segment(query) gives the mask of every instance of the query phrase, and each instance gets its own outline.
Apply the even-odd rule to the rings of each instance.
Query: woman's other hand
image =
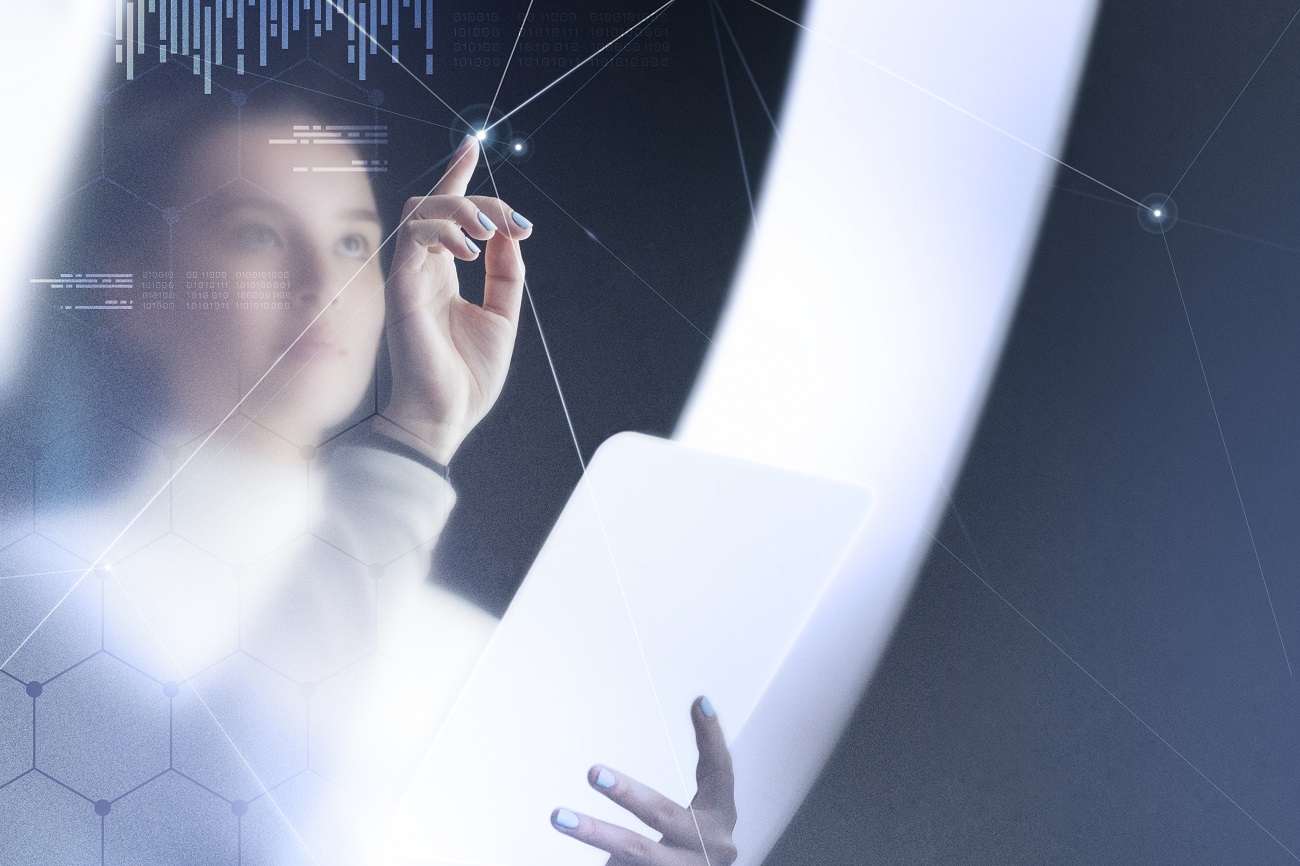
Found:
[[[392,394],[381,415],[407,434],[401,438],[445,465],[473,427],[485,416],[501,392],[513,350],[523,290],[524,269],[519,242],[531,234],[531,223],[498,198],[464,195],[479,155],[477,140],[467,135],[432,195],[407,200],[386,291],[386,331],[393,369]],[[482,307],[460,297],[455,260],[473,261],[483,254],[486,274]]]
[[[697,793],[689,807],[684,807],[622,773],[600,765],[590,768],[587,778],[592,787],[662,834],[658,843],[624,828],[563,808],[553,811],[550,821],[557,830],[611,854],[608,866],[730,866],[738,855],[731,835],[736,822],[732,761],[717,717],[707,697],[695,700],[691,711],[699,755],[697,767]]]

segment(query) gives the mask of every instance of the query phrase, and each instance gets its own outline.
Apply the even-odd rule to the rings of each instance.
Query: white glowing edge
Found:
[[[1057,166],[1030,149],[878,70],[826,40],[804,33],[800,45],[777,146],[739,274],[710,352],[674,437],[688,445],[865,485],[877,496],[875,510],[840,580],[834,582],[736,741],[739,863],[757,866],[774,844],[827,760],[892,632],[964,453],[1001,350]],[[1002,0],[994,5],[945,0],[852,3],[813,0],[804,19],[808,27],[1050,154],[1060,154],[1096,11],[1095,0]],[[754,5],[745,14],[770,15]]]
[[[6,4],[3,25],[9,36],[0,57],[0,102],[9,134],[0,138],[0,165],[4,165],[5,206],[0,209],[0,318],[0,383],[20,347],[14,328],[23,317],[16,312],[25,297],[33,263],[30,256],[57,213],[48,197],[58,185],[81,129],[91,120],[87,107],[100,83],[97,71],[103,67],[104,32],[112,30],[113,5],[102,0],[45,0]]]

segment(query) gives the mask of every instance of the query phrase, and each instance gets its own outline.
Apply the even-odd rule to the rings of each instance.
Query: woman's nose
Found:
[[[302,245],[295,256],[291,266],[290,279],[294,289],[294,295],[300,306],[307,308],[319,308],[328,304],[332,297],[331,287],[326,285],[327,273],[324,257],[317,251],[308,245]]]

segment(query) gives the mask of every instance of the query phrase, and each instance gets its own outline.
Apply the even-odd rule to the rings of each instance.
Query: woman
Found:
[[[230,810],[241,862],[361,862],[489,637],[496,619],[427,581],[429,553],[455,501],[446,466],[501,393],[517,330],[524,276],[521,246],[532,224],[499,198],[465,195],[480,152],[474,136],[463,139],[431,194],[407,199],[396,227],[387,279],[381,258],[388,236],[372,181],[373,151],[341,134],[357,127],[337,107],[266,87],[255,99],[180,98],[164,67],[154,77],[161,93],[106,120],[97,188],[64,202],[71,218],[53,252],[60,271],[139,274],[139,308],[89,326],[105,342],[91,393],[77,375],[51,400],[50,371],[69,367],[68,344],[54,338],[32,352],[8,435],[39,436],[37,527],[42,537],[95,568],[101,601],[72,611],[92,583],[80,575],[46,619],[20,618],[4,631],[34,714],[83,703],[125,703],[109,672],[122,666],[161,685],[168,718],[166,768],[142,781],[134,751],[104,723],[83,737],[39,736],[32,722],[32,786],[46,778],[94,803],[104,851],[130,862],[202,862],[208,854],[163,806],[205,791]],[[729,756],[712,705],[701,698],[691,709],[700,748],[699,793],[689,811],[610,768],[590,768],[591,785],[664,835],[657,842],[564,808],[550,816],[555,829],[609,852],[617,864],[731,863],[734,810]],[[87,634],[97,626],[101,649],[64,671],[40,653],[42,627]],[[15,829],[0,838],[11,860],[49,849],[47,833]],[[462,299],[455,260],[485,263],[482,304]],[[12,545],[9,573],[31,561],[40,551]],[[167,785],[180,786],[153,809],[139,806]],[[185,811],[194,822],[211,818],[211,802]],[[221,567],[233,569],[235,580],[200,577]],[[79,421],[92,406],[100,420]]]

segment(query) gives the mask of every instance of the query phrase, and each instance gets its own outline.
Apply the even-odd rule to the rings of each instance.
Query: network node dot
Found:
[[[38,681],[31,681],[26,686],[26,692],[30,697],[35,698],[39,697],[43,691],[43,685]]]
[[[231,812],[237,817],[241,817],[247,813],[248,809],[248,803],[242,800],[235,800],[230,803]]]
[[[524,146],[520,143],[515,143],[514,148],[515,151],[522,151],[523,147]]]
[[[520,139],[514,134],[512,126],[502,110],[494,105],[482,104],[475,104],[463,108],[455,112],[457,122],[448,127],[448,141],[453,151],[460,147],[467,135],[472,136],[485,146],[489,143],[500,145],[506,150],[510,150],[510,144]]]
[[[107,816],[111,810],[111,803],[105,799],[100,799],[94,803],[94,808],[95,814],[101,817]]]
[[[382,577],[384,570],[384,565],[377,562],[375,563],[371,563],[368,567],[368,572],[370,577],[376,579]]]
[[[300,686],[300,690],[303,697],[309,699],[314,695],[316,688],[316,684],[312,682],[303,682]]]
[[[248,100],[248,94],[242,90],[235,90],[230,93],[230,98],[233,104],[237,106],[242,106],[246,104]]]
[[[373,89],[368,92],[367,96],[369,103],[373,106],[378,107],[384,102],[385,96],[384,92],[379,89]]]
[[[175,698],[179,693],[179,684],[170,681],[163,684],[163,694],[168,698]]]
[[[1178,212],[1176,204],[1167,194],[1159,193],[1153,193],[1143,199],[1137,210],[1138,221],[1146,231],[1157,234],[1165,234],[1173,227],[1177,220]]]
[[[168,225],[173,225],[179,220],[181,213],[179,209],[174,207],[168,207],[163,210],[162,215]]]
[[[300,454],[303,460],[308,461],[313,460],[316,455],[316,448],[308,443],[300,447]]]

